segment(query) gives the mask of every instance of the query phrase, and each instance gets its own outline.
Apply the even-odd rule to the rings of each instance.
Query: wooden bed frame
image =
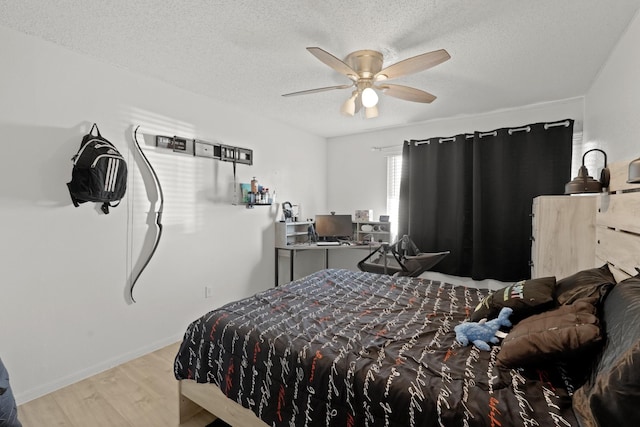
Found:
[[[608,263],[616,278],[621,279],[638,274],[635,268],[640,266],[640,184],[626,184],[629,162],[620,162],[609,165],[611,176],[609,192],[598,196],[596,219],[596,245],[593,266],[598,267]],[[269,427],[251,411],[225,396],[215,384],[200,384],[190,380],[179,381],[180,407],[179,413],[181,425],[203,409],[232,426],[253,427]]]
[[[192,380],[180,380],[179,385],[180,400],[179,407],[180,426],[198,413],[205,410],[232,426],[255,427],[268,427],[268,425],[261,420],[250,410],[225,396],[217,385],[197,383]]]
[[[634,269],[640,266],[640,184],[630,184],[626,182],[628,174],[628,162],[614,164],[610,165],[611,182],[608,194],[604,194],[598,197],[596,217],[596,242],[595,265],[600,266],[608,262],[611,269],[617,277],[633,276],[639,273]]]

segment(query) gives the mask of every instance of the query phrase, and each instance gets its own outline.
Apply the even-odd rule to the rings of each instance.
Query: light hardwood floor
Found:
[[[18,407],[19,419],[25,427],[50,427],[54,426],[79,427],[178,427],[178,383],[173,374],[173,361],[180,343],[176,343],[144,356],[118,366],[69,386],[24,404]],[[182,425],[186,427],[204,427],[214,419],[213,415],[202,413]]]

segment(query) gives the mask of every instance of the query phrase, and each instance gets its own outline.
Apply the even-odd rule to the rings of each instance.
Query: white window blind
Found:
[[[387,157],[387,214],[389,215],[391,223],[391,240],[393,241],[397,235],[398,225],[398,212],[399,208],[400,186],[402,166],[402,155],[392,155]]]

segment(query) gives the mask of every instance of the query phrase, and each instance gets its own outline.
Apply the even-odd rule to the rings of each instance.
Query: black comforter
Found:
[[[175,378],[216,383],[228,397],[249,408],[268,424],[276,426],[560,426],[577,425],[571,409],[572,380],[560,369],[539,367],[507,370],[496,363],[499,346],[494,346],[490,352],[483,352],[472,346],[462,347],[455,341],[454,326],[464,320],[488,291],[426,280],[341,270],[324,270],[286,285],[271,289],[212,311],[189,325],[175,362]]]

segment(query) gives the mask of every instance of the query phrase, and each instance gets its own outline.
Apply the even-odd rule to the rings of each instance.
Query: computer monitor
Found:
[[[332,215],[315,215],[315,230],[321,240],[329,240],[346,239],[351,240],[353,236],[353,224],[351,215]]]

